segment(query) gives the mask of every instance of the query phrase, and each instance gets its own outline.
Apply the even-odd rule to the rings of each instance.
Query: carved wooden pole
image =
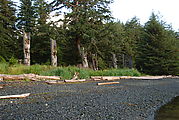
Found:
[[[24,59],[24,65],[30,66],[30,32],[26,33],[27,32],[23,31],[23,45]]]
[[[117,69],[117,59],[115,54],[113,53],[112,55],[113,67]]]
[[[57,45],[56,40],[51,39],[51,65],[53,66],[57,66]]]

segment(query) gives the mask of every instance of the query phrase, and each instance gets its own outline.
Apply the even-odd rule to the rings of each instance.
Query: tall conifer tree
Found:
[[[179,70],[179,61],[177,60],[178,52],[177,54],[176,43],[176,38],[174,32],[163,23],[165,22],[160,21],[154,13],[152,13],[152,15],[149,20],[144,27],[145,32],[143,38],[142,42],[141,40],[140,53],[138,59],[138,67],[144,72],[148,74],[159,75],[177,74],[177,73]]]
[[[15,32],[15,23],[16,19],[15,12],[16,12],[15,5],[11,0],[0,0],[0,37],[1,35],[0,40],[0,55],[6,59],[7,61],[10,57],[14,56],[15,52],[17,48],[17,40]]]
[[[67,35],[70,36],[69,40],[73,47],[73,51],[71,52],[74,52],[73,60],[75,60],[74,63],[83,63],[84,68],[87,65],[84,65],[85,59],[87,56],[89,47],[91,46],[91,43],[96,43],[93,41],[97,41],[99,39],[100,35],[99,35],[104,29],[104,22],[106,22],[111,19],[110,11],[109,8],[109,4],[113,1],[111,0],[66,0],[62,0],[60,1],[56,0],[52,3],[55,5],[55,9],[58,10],[64,7],[65,7],[72,12],[65,13],[65,19],[64,23],[68,23],[66,25]]]

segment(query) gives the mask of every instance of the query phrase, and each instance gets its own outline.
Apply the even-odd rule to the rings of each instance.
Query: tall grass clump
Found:
[[[0,62],[0,74],[6,74],[8,70],[9,66],[10,65],[6,62]]]
[[[141,73],[134,69],[108,69],[106,70],[92,71],[91,70],[90,76],[141,76]]]
[[[1,63],[0,61],[0,74],[27,74],[31,73],[36,74],[50,76],[60,76],[64,79],[72,79],[75,73],[79,73],[79,79],[87,79],[91,77],[92,76],[141,76],[141,73],[134,69],[112,69],[102,70],[94,71],[90,69],[80,68],[72,66],[66,67],[54,67],[46,65],[36,65],[26,66],[18,64],[12,65],[8,64],[10,63],[5,62]]]
[[[56,76],[60,76],[64,79],[69,79],[73,78],[73,76],[75,73],[76,72],[80,73],[79,74],[79,78],[83,79],[84,78],[89,78],[90,76],[90,72],[87,72],[91,70],[86,69],[76,68],[78,67],[68,66],[70,67],[60,67],[53,69],[45,71],[43,71],[39,74],[43,75]]]
[[[90,69],[79,68],[70,66],[71,67],[60,67],[53,69],[45,71],[43,71],[40,73],[41,75],[56,76],[60,76],[64,79],[69,79],[73,78],[73,74],[74,76],[75,72],[78,72],[79,74],[79,78],[84,79],[82,78],[86,78],[86,79],[91,77],[92,76],[141,76],[141,73],[134,69],[114,69],[102,70],[94,71]]]

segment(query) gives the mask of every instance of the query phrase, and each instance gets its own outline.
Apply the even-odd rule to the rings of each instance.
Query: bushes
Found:
[[[90,76],[139,76],[141,75],[137,70],[133,69],[114,69],[102,70],[94,71],[90,69],[79,68],[71,66],[67,67],[53,67],[45,65],[38,65],[26,66],[17,64],[13,65],[9,65],[8,63],[0,63],[0,74],[25,74],[32,73],[41,75],[52,76],[60,76],[64,79],[71,79],[75,73],[76,72],[80,73],[79,74],[79,78],[83,79],[84,78],[90,78]]]

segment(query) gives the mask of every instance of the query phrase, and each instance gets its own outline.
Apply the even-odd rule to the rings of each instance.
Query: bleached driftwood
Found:
[[[74,80],[70,79],[72,80],[64,80],[64,82],[85,82],[86,80],[87,79],[82,79]]]
[[[130,79],[132,77],[128,76],[91,76],[91,79],[96,81],[101,80],[113,80],[126,79]]]
[[[25,78],[25,76],[21,75],[4,75],[3,78],[3,80],[24,80]]]
[[[72,80],[77,80],[79,77],[79,72],[75,72],[73,76]]]
[[[59,76],[42,76],[34,74],[29,74],[15,75],[9,75],[1,74],[0,76],[0,80],[26,80],[27,79],[35,81],[42,80],[59,80],[62,78]]]
[[[45,83],[50,84],[59,84],[64,83],[64,81],[54,80],[49,80],[45,81]]]
[[[58,76],[41,76],[39,75],[35,77],[38,79],[47,80],[49,79],[52,80],[60,80],[62,78]]]
[[[0,86],[0,89],[4,88],[2,87],[4,86]]]
[[[121,82],[106,82],[104,83],[97,83],[97,85],[104,85],[115,84],[119,84]]]
[[[91,76],[91,79],[95,81],[97,81],[102,80],[102,76]]]
[[[102,80],[118,80],[122,78],[119,76],[104,76],[103,75]]]
[[[29,96],[31,94],[29,93],[25,93],[27,94],[14,95],[1,96],[0,95],[0,99],[4,99],[17,98],[24,98]]]
[[[147,80],[160,79],[166,78],[166,76],[143,76],[139,77],[131,77],[131,79],[135,79],[144,80],[146,79]]]
[[[0,81],[3,81],[3,77],[0,76]]]

